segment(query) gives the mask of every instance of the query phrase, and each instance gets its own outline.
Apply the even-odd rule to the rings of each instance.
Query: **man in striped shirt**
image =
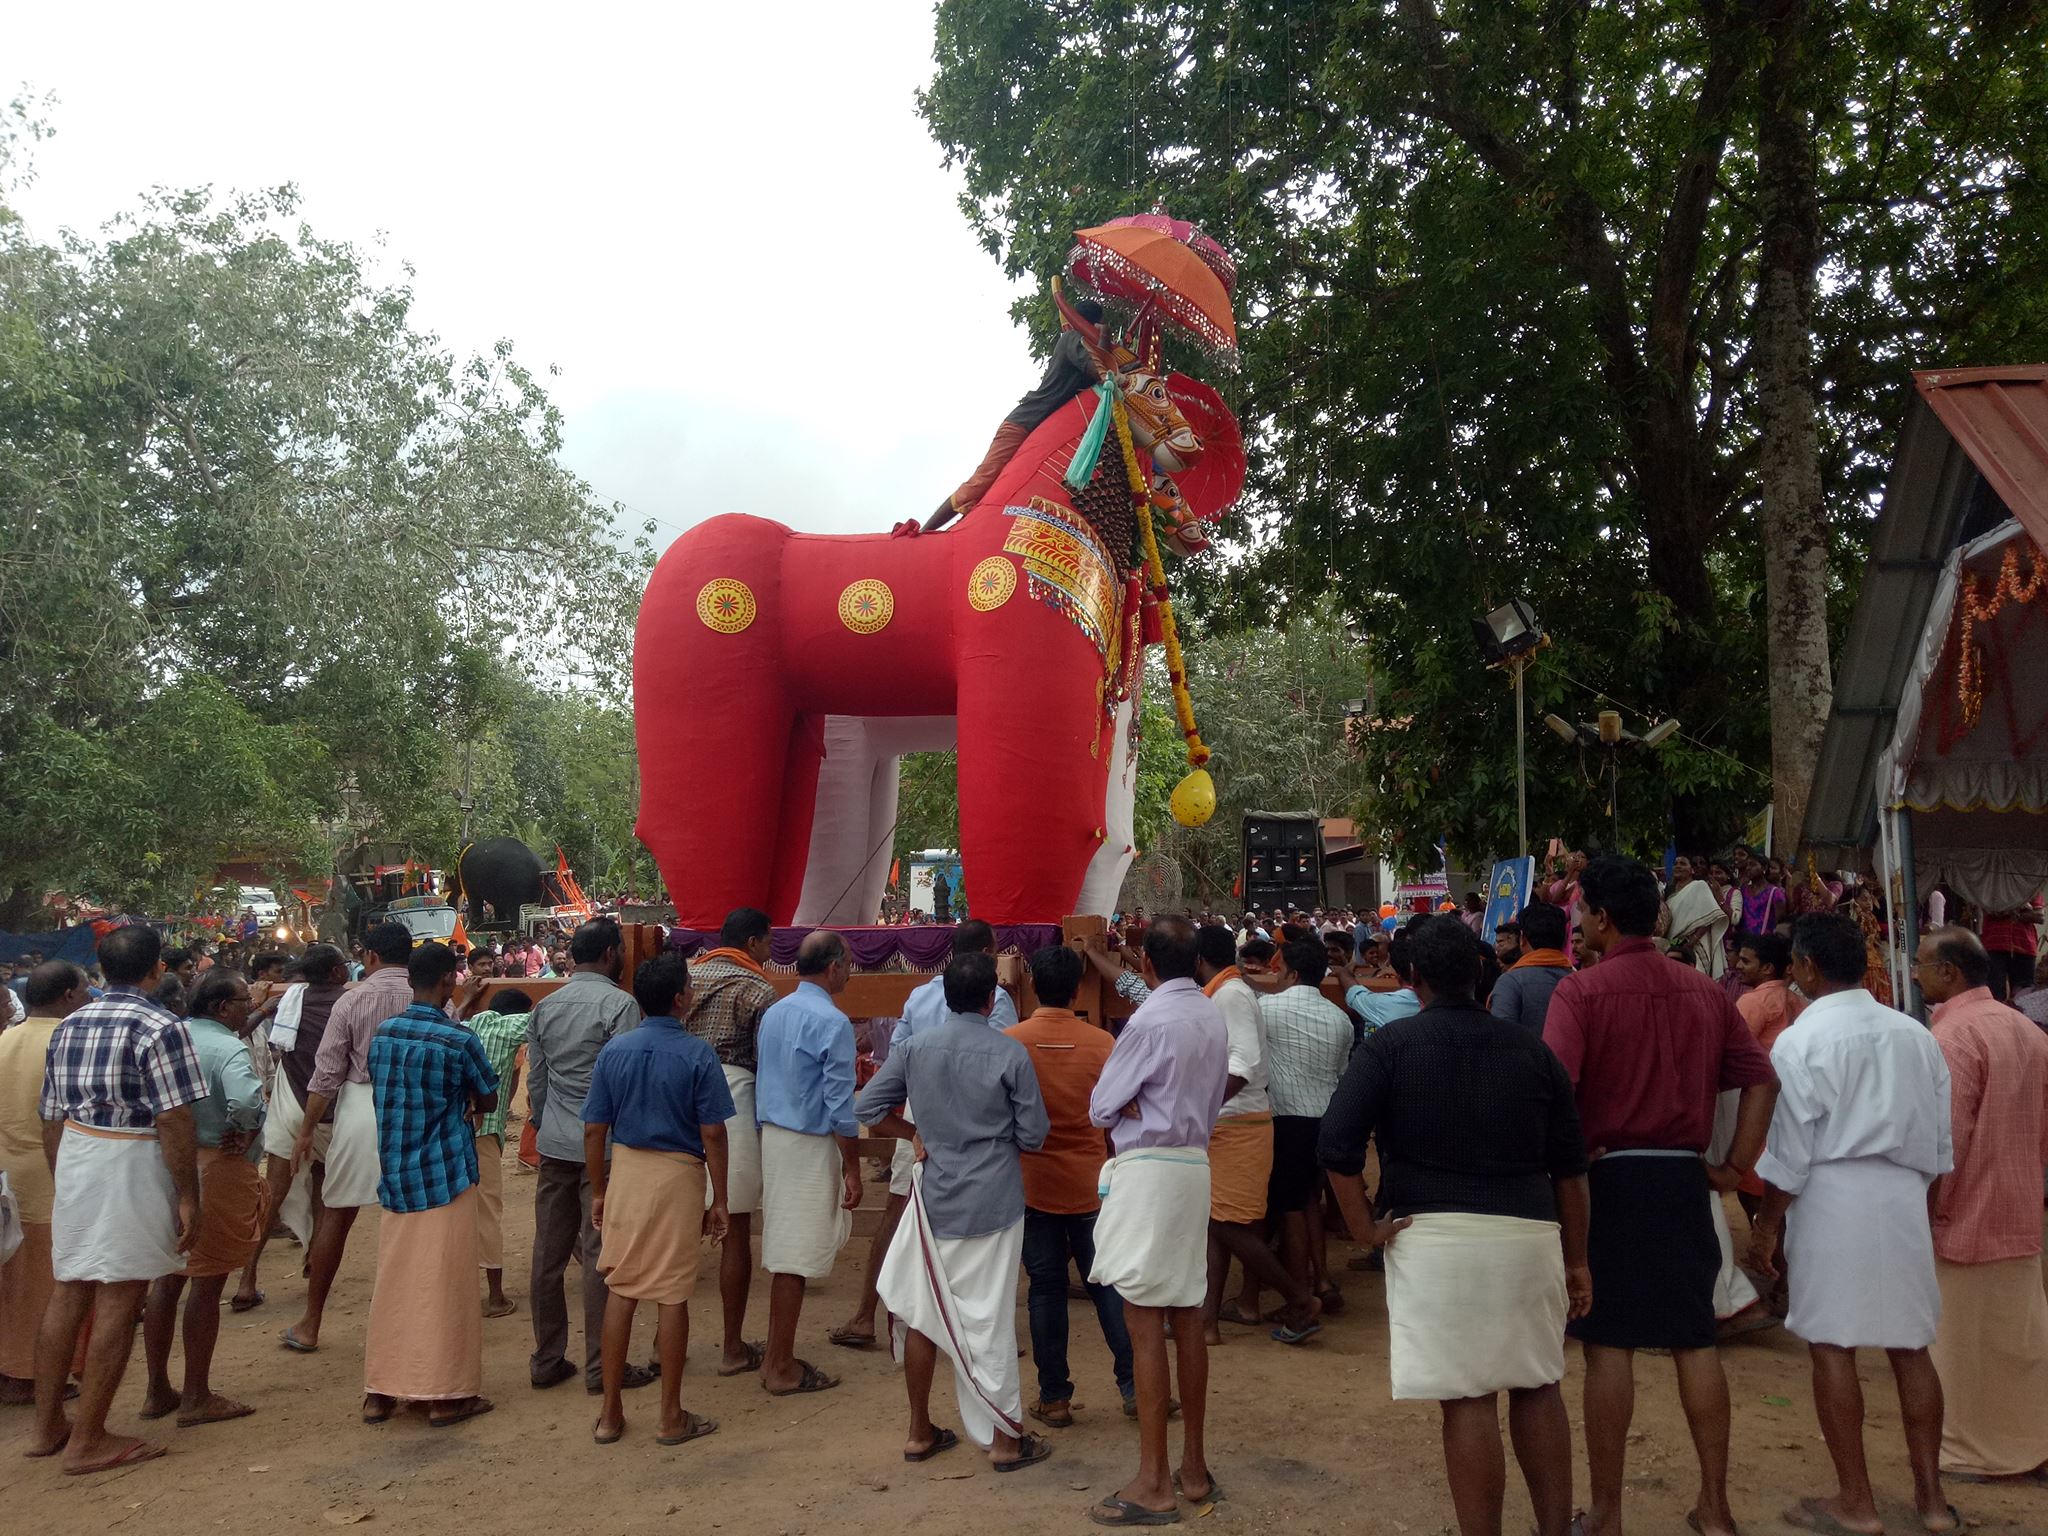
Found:
[[[207,1095],[203,1072],[184,1023],[149,998],[164,973],[159,935],[140,923],[112,930],[98,945],[96,958],[109,983],[104,995],[67,1018],[52,1035],[39,1112],[56,1175],[52,1211],[52,1263],[55,1285],[36,1350],[36,1424],[28,1456],[44,1458],[62,1452],[66,1473],[84,1474],[163,1456],[164,1446],[106,1433],[105,1420],[131,1351],[137,1318],[150,1282],[180,1268],[197,1232],[200,1206],[193,1104]],[[89,1315],[97,1315],[74,1421],[65,1421],[62,1394],[80,1331]]]

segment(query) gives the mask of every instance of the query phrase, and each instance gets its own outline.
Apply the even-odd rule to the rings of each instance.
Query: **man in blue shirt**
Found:
[[[877,1341],[875,1317],[878,1304],[878,1282],[881,1266],[908,1203],[913,1162],[911,1141],[898,1140],[892,1160],[889,1191],[882,1226],[870,1245],[860,1298],[853,1319],[828,1333],[829,1341],[844,1348],[871,1349]],[[887,1050],[881,1054],[884,1062],[910,1039],[945,1022],[950,1017],[942,973],[912,991],[889,1038]],[[950,955],[954,960],[972,953],[995,957],[998,945],[993,928],[985,921],[971,919],[958,924],[953,936]],[[1006,989],[998,986],[992,1011],[987,1016],[989,1028],[1004,1033],[1019,1022],[1014,1000]]]
[[[773,1395],[818,1392],[838,1385],[837,1379],[794,1356],[794,1342],[807,1279],[827,1276],[852,1230],[850,1214],[862,1197],[854,1103],[856,1047],[851,1022],[833,1000],[851,980],[851,955],[842,936],[821,928],[804,938],[795,963],[800,985],[764,1012],[758,1038],[756,1109],[762,1132],[763,1208],[762,1264],[772,1276],[769,1338],[761,1372],[763,1387]]]
[[[1376,991],[1360,983],[1352,969],[1339,967],[1336,974],[1344,990],[1344,1005],[1357,1022],[1356,1035],[1359,1041],[1396,1020],[1412,1016],[1421,1011],[1421,1004],[1414,988],[1408,936],[1405,929],[1394,934],[1389,945],[1389,963],[1402,985],[1393,991]]]
[[[700,1232],[722,1242],[728,1234],[726,1121],[736,1110],[721,1064],[711,1046],[685,1029],[679,1018],[689,1002],[690,974],[683,957],[670,954],[645,963],[636,972],[633,991],[644,1016],[639,1028],[609,1040],[598,1053],[583,1110],[585,1163],[592,1192],[592,1221],[600,1236],[599,1262],[608,1291],[602,1334],[603,1405],[593,1433],[598,1444],[616,1443],[625,1433],[622,1398],[634,1317],[640,1299],[657,1304],[661,1391],[659,1443],[670,1447],[715,1432],[717,1422],[682,1410],[680,1392],[688,1340],[687,1304],[697,1281]]]

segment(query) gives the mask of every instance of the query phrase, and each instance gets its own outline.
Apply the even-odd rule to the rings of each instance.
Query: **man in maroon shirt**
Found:
[[[1617,1536],[1633,1394],[1633,1350],[1670,1349],[1702,1473],[1694,1527],[1705,1536],[1734,1536],[1736,1526],[1726,1499],[1730,1398],[1716,1347],[1714,1285],[1721,1261],[1708,1193],[1733,1190],[1761,1153],[1777,1093],[1774,1070],[1724,991],[1701,973],[1659,954],[1650,938],[1660,904],[1656,881],[1644,865],[1607,856],[1590,863],[1578,880],[1578,933],[1600,962],[1559,982],[1547,1012],[1543,1036],[1573,1080],[1590,1167],[1592,1310],[1567,1328],[1582,1343],[1585,1362],[1584,1411],[1591,1491],[1586,1536]],[[1702,1158],[1712,1136],[1716,1096],[1725,1089],[1742,1089],[1737,1130],[1726,1163],[1709,1168]]]

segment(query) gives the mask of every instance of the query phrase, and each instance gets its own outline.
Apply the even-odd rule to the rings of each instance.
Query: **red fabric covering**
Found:
[[[1072,502],[1059,477],[1095,403],[1084,395],[1046,420],[1015,455],[983,499],[954,529],[922,537],[807,535],[750,515],[715,516],[679,538],[655,567],[639,616],[634,657],[636,724],[643,788],[637,831],[658,861],[684,927],[715,928],[733,907],[759,906],[779,925],[792,921],[808,854],[825,715],[957,717],[962,858],[972,873],[975,915],[997,923],[1055,922],[1072,911],[1089,861],[1101,843],[1111,724],[1101,702],[1105,660],[1078,625],[1033,594],[1020,556],[1002,552],[1012,521],[1003,509],[1035,496],[1065,509]],[[699,596],[716,579],[745,583],[755,608],[746,627],[724,633],[699,616]],[[860,634],[840,618],[841,593],[859,579],[885,582],[894,605],[887,624]],[[1014,592],[986,612],[969,604],[970,575],[992,558],[1015,572]]]

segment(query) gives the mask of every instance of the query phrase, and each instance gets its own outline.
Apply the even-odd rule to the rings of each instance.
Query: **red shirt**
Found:
[[[1586,1147],[1604,1151],[1659,1149],[1704,1152],[1712,1136],[1716,1095],[1723,1090],[1776,1081],[1769,1060],[1724,990],[1697,970],[1659,954],[1651,938],[1619,939],[1591,967],[1563,978],[1552,995],[1543,1038],[1564,1065],[1575,1086]]]

